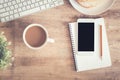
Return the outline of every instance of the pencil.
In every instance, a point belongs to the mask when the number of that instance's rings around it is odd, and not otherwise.
[[[102,51],[102,25],[100,25],[100,58],[102,59],[103,54]]]

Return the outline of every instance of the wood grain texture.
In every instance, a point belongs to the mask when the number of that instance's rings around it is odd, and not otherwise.
[[[13,49],[13,54],[15,58],[15,60],[12,67],[6,70],[2,71],[0,71],[0,80],[120,80],[120,34],[120,5],[120,0],[117,0],[111,9],[104,13],[96,16],[87,16],[80,13],[75,10],[70,4],[68,0],[64,0],[65,4],[61,6],[47,10],[30,15],[10,22],[4,23],[0,23],[0,31],[5,31],[5,33],[9,40],[13,43],[11,47],[12,51]],[[110,49],[112,61],[112,67],[82,72],[77,73],[75,70],[74,61],[72,53],[72,50],[70,38],[68,27],[68,23],[76,21],[79,18],[84,18],[86,17],[95,18],[100,17],[104,17],[105,19],[106,26],[107,30],[108,38]],[[55,43],[53,44],[49,43],[44,47],[41,49],[36,51],[32,50],[25,46],[22,39],[22,34],[26,26],[33,23],[38,23],[43,25],[48,31],[50,39],[51,38],[55,39]]]

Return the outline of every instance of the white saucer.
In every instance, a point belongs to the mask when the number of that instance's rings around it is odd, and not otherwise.
[[[106,11],[110,8],[111,8],[111,7],[116,0],[104,0],[104,3],[102,3],[98,6],[93,8],[85,8],[79,5],[76,1],[77,0],[69,0],[72,6],[78,11],[84,14],[89,15],[97,15],[102,13]]]

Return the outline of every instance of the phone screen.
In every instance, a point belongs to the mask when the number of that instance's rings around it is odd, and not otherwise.
[[[94,23],[78,23],[78,51],[94,51]]]

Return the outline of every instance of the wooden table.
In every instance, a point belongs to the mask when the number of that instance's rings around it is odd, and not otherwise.
[[[11,49],[12,49],[15,60],[12,67],[6,70],[2,71],[0,71],[0,80],[120,80],[120,30],[120,0],[117,0],[111,9],[104,13],[100,15],[94,16],[87,16],[80,13],[75,10],[70,4],[68,0],[64,0],[65,4],[61,6],[47,10],[30,15],[10,22],[4,23],[0,23],[0,31],[4,31],[9,41],[13,42],[12,43]],[[106,22],[108,38],[110,49],[112,61],[112,67],[108,68],[86,71],[77,73],[75,70],[74,62],[70,38],[68,27],[68,23],[76,21],[77,19],[83,17],[81,18],[88,17],[93,18],[100,17],[104,17]],[[25,46],[22,39],[22,35],[23,31],[27,25],[31,24],[32,23],[38,23],[43,25],[48,31],[50,39],[51,38],[55,39],[55,43],[51,44],[52,43],[48,43],[45,47],[41,49],[36,51],[32,50]]]

